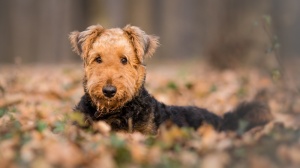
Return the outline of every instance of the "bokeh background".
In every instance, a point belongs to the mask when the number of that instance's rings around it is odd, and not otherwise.
[[[300,1],[294,0],[285,1],[275,0],[225,0],[219,1],[213,0],[89,0],[2,0],[0,4],[0,65],[6,64],[10,65],[47,64],[61,64],[80,63],[80,57],[75,55],[71,50],[68,38],[70,32],[76,30],[82,31],[87,27],[94,24],[100,24],[106,28],[117,27],[123,27],[128,24],[140,27],[148,33],[159,36],[161,45],[154,56],[145,63],[152,65],[176,63],[203,63],[211,67],[218,69],[258,68],[273,76],[282,78],[291,89],[299,93],[300,79],[299,55],[300,49],[298,39],[300,39]]]
[[[205,168],[242,167],[256,168],[261,167],[300,167],[300,65],[299,48],[300,30],[300,0],[113,0],[0,0],[0,167],[30,167],[34,168],[61,167],[158,167],[201,167]],[[128,134],[110,132],[110,127],[102,121],[93,123],[91,129],[82,129],[73,123],[75,122],[84,127],[83,116],[72,111],[83,94],[82,81],[83,72],[80,57],[71,51],[68,36],[71,31],[77,30],[82,31],[92,24],[100,24],[107,28],[124,26],[130,24],[140,27],[148,33],[159,36],[161,44],[154,56],[146,61],[148,71],[145,86],[156,99],[170,105],[195,105],[209,110],[220,116],[236,107],[239,102],[253,100],[263,102],[269,106],[274,119],[264,127],[257,127],[245,133],[247,122],[240,120],[238,131],[217,133],[213,128],[205,124],[196,131],[188,129],[162,125],[157,136],[142,135],[138,133]]]
[[[219,1],[213,0],[99,0],[2,0],[0,4],[0,63],[59,63],[80,62],[79,57],[72,53],[68,40],[68,34],[74,30],[83,30],[88,26],[94,24],[100,24],[107,28],[114,27],[123,27],[127,24],[139,26],[148,33],[160,36],[161,46],[152,60],[166,61],[173,60],[183,61],[197,59],[204,59],[217,68],[233,68],[237,66],[252,65],[267,67],[277,66],[279,60],[281,65],[290,59],[294,61],[299,55],[300,23],[299,16],[300,1],[294,0],[285,1],[277,0],[225,0]]]

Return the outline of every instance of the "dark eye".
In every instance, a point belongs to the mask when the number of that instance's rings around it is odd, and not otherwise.
[[[99,56],[95,58],[95,61],[98,63],[102,63],[102,60],[100,56]]]
[[[121,62],[123,65],[127,64],[128,61],[126,57],[122,57],[124,58],[121,58]]]

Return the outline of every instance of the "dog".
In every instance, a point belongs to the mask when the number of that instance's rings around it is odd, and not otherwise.
[[[156,100],[144,87],[146,75],[146,68],[144,62],[144,58],[152,56],[159,45],[158,37],[147,34],[142,30],[139,27],[128,25],[123,28],[116,28],[106,29],[99,25],[94,25],[81,32],[77,31],[71,32],[69,37],[73,50],[82,58],[84,66],[84,73],[83,82],[84,94],[74,110],[83,113],[88,122],[103,121],[110,125],[112,131],[139,132],[146,134],[156,134],[161,124],[167,121],[170,121],[180,127],[191,127],[195,129],[201,127],[204,123],[212,125],[217,131],[237,130],[239,125],[239,121],[244,119],[248,124],[247,130],[267,123],[273,118],[267,105],[257,101],[242,103],[234,110],[225,114],[223,117],[217,115],[203,108],[192,106],[170,106]]]

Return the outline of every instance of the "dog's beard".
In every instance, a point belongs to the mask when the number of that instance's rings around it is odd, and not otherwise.
[[[90,94],[91,98],[93,102],[97,107],[98,112],[99,111],[104,111],[102,112],[114,110],[121,108],[126,102],[126,99],[124,98],[112,97],[114,98],[106,98],[105,96],[101,95]]]
[[[131,100],[133,96],[128,95],[128,93],[124,92],[118,92],[114,97],[110,98],[105,97],[102,92],[102,89],[98,89],[103,87],[95,87],[88,91],[88,92],[91,98],[92,102],[96,107],[97,108],[97,112],[96,117],[100,117],[102,114],[106,114],[112,112],[114,112],[123,107],[127,102]]]
[[[122,83],[116,84],[114,85],[118,86],[116,94],[111,98],[105,97],[102,91],[103,86],[106,84],[106,81],[101,81],[97,79],[93,78],[89,79],[91,80],[87,80],[84,84],[85,90],[89,95],[91,99],[93,104],[96,106],[97,110],[97,115],[98,117],[104,114],[112,112],[116,112],[117,110],[121,108],[128,102],[136,95],[136,91],[134,86],[136,83],[129,80],[123,81]]]

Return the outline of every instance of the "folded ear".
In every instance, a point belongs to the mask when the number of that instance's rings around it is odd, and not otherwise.
[[[142,63],[145,57],[151,57],[154,53],[159,44],[158,37],[156,36],[151,35],[147,35],[144,31],[139,28],[135,26],[128,25],[123,28],[123,29],[128,36],[132,43],[134,48],[135,48],[136,54],[140,62]]]
[[[104,28],[100,25],[94,25],[89,27],[84,31],[80,32],[76,31],[70,33],[69,37],[71,45],[72,45],[73,51],[79,55],[83,58],[87,57],[88,53],[88,52],[92,46],[92,45],[98,36],[103,32]]]
[[[81,32],[75,31],[74,31],[70,33],[69,38],[71,44],[74,52],[79,55],[81,54],[81,47],[78,43],[79,40],[78,37],[80,33]]]

